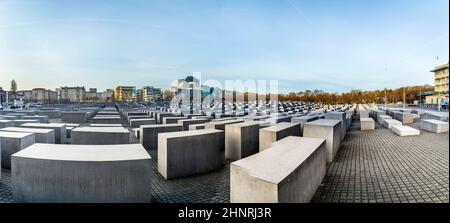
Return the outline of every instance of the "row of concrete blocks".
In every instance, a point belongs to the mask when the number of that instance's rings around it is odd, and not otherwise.
[[[354,110],[350,109],[344,112],[332,112],[325,114],[325,120],[312,116],[304,116],[292,119],[302,123],[280,123],[275,126],[260,129],[260,151],[255,154],[232,163],[230,169],[230,196],[231,202],[255,202],[259,203],[274,202],[309,202],[312,198],[324,178],[326,169],[326,162],[332,162],[339,148],[340,143],[353,118]],[[241,148],[252,148],[249,146],[241,146]],[[241,135],[251,135],[247,132]],[[299,137],[300,130],[303,137]],[[253,126],[248,124],[243,126]],[[252,130],[254,135],[256,130]],[[254,124],[253,128],[257,128]]]
[[[55,143],[62,144],[67,142],[67,137],[70,136],[70,131],[66,130],[69,128],[74,128],[72,127],[68,127],[67,124],[48,123],[26,123],[18,127],[5,127],[0,129],[0,138],[2,138],[3,149],[1,151],[3,162],[1,167],[9,169],[10,167],[10,158],[12,154],[19,151],[29,145],[36,143],[55,144]]]
[[[47,123],[49,122],[49,118],[48,116],[32,115],[24,115],[20,116],[14,115],[0,115],[0,120],[8,120],[13,121],[17,120],[18,122],[19,120],[22,121],[18,123],[23,123],[24,121],[22,120],[30,120],[34,122],[38,121],[36,122],[43,123]]]
[[[174,144],[167,145],[164,141],[168,134],[172,138],[176,138],[183,143],[179,143],[180,148],[189,151],[194,148],[190,140],[197,139],[206,146],[210,146],[210,151],[219,148],[223,151],[225,149],[225,155],[227,159],[236,160],[249,156],[267,148],[263,147],[288,136],[300,136],[300,123],[279,123],[270,127],[266,127],[268,122],[243,122],[243,120],[228,120],[217,122],[207,122],[205,131],[209,131],[213,129],[221,131],[225,130],[225,148],[224,146],[224,134],[220,137],[204,134],[200,130],[194,131],[182,131],[183,124],[173,124],[141,126],[140,131],[140,140],[143,146],[147,149],[158,149],[158,156],[166,154],[163,150],[172,149],[176,150]],[[329,151],[328,160],[331,162],[339,147],[341,138],[341,126],[339,120],[328,120],[320,119],[313,123],[310,123],[306,129],[305,135],[311,135],[315,137],[327,139],[327,151]],[[170,174],[165,168],[162,156],[158,164],[164,177],[170,178],[191,175],[196,173],[190,172],[188,168],[181,168],[181,171],[188,171],[183,174]],[[173,156],[166,157],[166,163],[173,159],[179,162],[175,157],[184,156],[191,154],[180,154],[172,153]],[[193,157],[186,160],[195,160]],[[181,123],[187,120],[180,120]]]
[[[20,119],[16,120],[12,119],[13,120],[0,120],[0,128],[11,127],[18,127],[22,125],[22,124],[29,123],[42,123],[37,119],[32,120],[24,119]]]

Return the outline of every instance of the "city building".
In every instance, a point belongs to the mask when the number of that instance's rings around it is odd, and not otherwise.
[[[2,105],[6,103],[6,96],[7,92],[2,89],[2,87],[0,87],[0,107],[2,107]]]
[[[101,99],[101,95],[100,97],[98,91],[97,93],[97,88],[90,88],[89,91],[86,92],[86,101],[91,102],[95,102]]]
[[[32,102],[33,100],[33,95],[31,90],[20,90],[22,91],[17,91],[17,94],[20,95],[25,102]]]
[[[162,98],[162,93],[160,88],[155,88],[152,86],[144,86],[141,90],[140,88],[139,94],[140,94],[138,98],[142,101],[148,102],[152,101],[159,100]]]
[[[109,102],[114,101],[114,90],[112,89],[108,89],[104,90],[101,94],[102,101]]]
[[[32,103],[30,102],[38,103],[53,103],[58,101],[58,94],[57,92],[42,88],[35,88],[31,90],[25,90],[17,91],[16,95],[18,95],[16,97],[21,99],[26,103]]]
[[[119,86],[117,87],[116,87],[114,95],[115,97],[115,101],[120,102],[136,101],[136,87],[132,86]]]
[[[143,89],[137,89],[136,92],[136,101],[143,101]]]
[[[180,93],[182,90],[191,89],[199,90],[201,88],[199,79],[191,75],[189,76],[188,76],[184,79],[179,79],[178,78],[176,87],[177,89],[177,93]]]
[[[435,67],[432,71],[429,72],[433,72],[435,81],[434,90],[433,95],[427,96],[426,99],[426,104],[433,104],[444,103],[448,104],[449,94],[449,63]]]
[[[58,89],[57,90],[58,94],[59,102],[63,103],[74,102],[84,102],[86,99],[86,92],[85,87],[78,87],[80,86],[74,87],[69,87],[65,86]]]
[[[11,83],[11,89],[10,89],[13,94],[15,94],[17,90],[17,84],[15,80],[12,80]]]

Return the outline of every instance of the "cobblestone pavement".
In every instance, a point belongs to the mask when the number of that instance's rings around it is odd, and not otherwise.
[[[314,197],[312,202],[366,203],[377,202],[449,202],[449,133],[436,134],[422,131],[420,136],[406,137],[399,137],[389,130],[379,127],[374,131],[359,132],[358,123],[354,123],[343,142],[333,162],[327,165],[327,171],[326,176]],[[224,161],[224,168],[213,172],[197,176],[166,181],[157,171],[156,155],[154,151],[149,151],[153,159],[154,177],[152,185],[152,202],[159,203],[176,203],[183,202],[188,203],[229,202],[229,162]],[[11,187],[10,171],[2,169],[2,179],[0,183],[0,202],[13,202]],[[412,124],[413,127],[418,128],[418,124]]]

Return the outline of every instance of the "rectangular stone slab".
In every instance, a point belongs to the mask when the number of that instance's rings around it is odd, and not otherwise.
[[[194,117],[201,117],[205,115],[202,114],[185,114],[187,115],[183,115],[188,119],[192,119]],[[168,124],[170,124],[169,122]]]
[[[384,120],[388,119],[392,119],[392,117],[388,115],[380,115],[378,118],[378,122],[381,126],[382,124],[383,126]]]
[[[158,124],[162,124],[163,118],[166,117],[173,117],[177,116],[176,114],[172,113],[157,113],[156,116],[156,123]]]
[[[121,124],[122,122],[122,118],[119,116],[96,116],[91,119],[92,123],[97,124]]]
[[[422,119],[420,123],[420,128],[427,131],[437,133],[442,133],[449,132],[449,123],[447,122],[442,121],[434,119]]]
[[[22,119],[18,120],[14,120],[14,127],[18,127],[22,125],[22,124],[31,123],[40,123],[40,121],[36,119],[37,120],[29,120]]]
[[[164,117],[163,120],[163,124],[177,124],[178,122],[178,120],[184,120],[189,118],[186,117]]]
[[[87,119],[88,116],[86,112],[61,112],[61,120],[62,122],[73,123],[84,123],[88,120]]]
[[[140,119],[154,119],[148,115],[143,115],[141,116],[129,116],[127,119],[128,123],[132,122],[131,121],[131,120]]]
[[[274,125],[270,127],[263,128],[259,130],[259,151],[262,151],[269,148],[273,142],[277,141],[289,136],[300,136],[300,124],[298,123],[287,123],[283,122]]]
[[[402,126],[402,123],[400,121],[392,119],[383,119],[383,126],[386,128],[390,129],[394,126]]]
[[[391,129],[393,132],[400,136],[413,136],[420,135],[420,131],[411,127],[407,126],[393,126]]]
[[[213,122],[209,122],[205,124],[205,128],[208,129],[212,129],[223,130],[223,131],[225,130],[225,126],[229,124],[232,124],[244,122],[244,120],[242,119],[232,119],[234,120],[219,121]]]
[[[203,130],[188,131],[165,133],[160,133],[158,136],[158,171],[165,179],[169,179],[194,175],[208,172],[221,167],[223,159],[221,151],[224,149],[224,131],[213,129],[205,129]]]
[[[306,116],[297,117],[293,117],[291,120],[292,123],[300,123],[300,136],[303,136],[303,131],[304,125],[305,123],[313,121],[318,119],[318,116],[316,115],[304,115]]]
[[[25,148],[34,144],[35,142],[35,136],[33,133],[13,132],[0,131],[1,149],[1,168],[7,169],[11,169],[11,155]]]
[[[183,131],[183,126],[180,124],[163,124],[159,125],[144,125],[140,127],[140,139],[139,137],[140,142],[144,147],[145,149],[150,150],[156,150],[158,147],[158,135],[159,133]],[[182,121],[184,120],[179,120]]]
[[[273,117],[269,117],[271,118],[264,120],[270,122],[272,125],[283,122],[291,122],[292,117],[290,116],[277,116],[275,117],[271,116]]]
[[[182,127],[183,131],[188,131],[190,125],[203,124],[209,122],[211,122],[207,119],[185,119],[183,120],[178,120],[178,124],[183,126]]]
[[[243,123],[230,124],[225,126],[225,158],[231,160],[238,160],[254,154],[259,152],[259,130],[263,127],[261,122],[245,122]]]
[[[133,128],[137,128],[135,127],[139,128],[142,125],[149,125],[156,124],[156,123],[155,119],[151,118],[146,118],[142,119],[131,119],[130,122],[130,126]]]
[[[35,119],[39,120],[40,123],[46,123],[50,122],[48,120],[48,116],[41,116],[35,115],[33,116],[23,116],[23,119],[31,119],[31,120]]]
[[[50,118],[61,118],[61,111],[59,110],[39,110],[41,111],[36,111],[36,114],[42,116],[48,116]]]
[[[341,132],[340,130],[341,136],[341,141],[345,138],[346,132],[346,113],[344,112],[332,111],[334,112],[329,112],[325,114],[325,119],[340,120],[341,122]],[[360,117],[360,119],[363,118],[368,118],[368,116],[366,117]]]
[[[110,115],[111,116],[116,116],[120,115],[119,112],[115,111],[99,111],[97,114],[97,115],[104,116]]]
[[[37,143],[41,143],[54,144],[55,142],[55,131],[52,129],[43,129],[33,128],[15,127],[9,127],[1,129],[0,130],[1,131],[14,132],[33,133],[35,134],[35,142]]]
[[[136,138],[139,139],[140,137],[140,128],[133,128],[132,131],[133,131]]]
[[[278,141],[272,145],[272,147],[261,152],[230,164],[230,203],[301,203],[310,202],[322,181],[325,176],[326,168],[326,151],[325,140],[321,139],[291,136]]]
[[[79,127],[72,130],[72,144],[85,145],[101,145],[124,144],[130,144],[130,137],[129,132],[127,129],[120,127]]]
[[[16,116],[4,115],[0,115],[0,120],[15,120],[19,118]]]
[[[43,144],[36,144],[12,155],[12,184],[13,194],[15,202],[60,203],[117,203],[130,202],[134,203],[151,202],[151,182],[153,175],[151,157],[140,144],[116,145],[65,145]]]
[[[384,111],[378,110],[374,110],[373,112],[373,116],[372,116],[376,122],[377,120],[378,122],[379,117],[382,115],[386,115],[386,112]]]
[[[90,124],[91,127],[123,127],[123,125],[121,124]]]
[[[429,112],[425,112],[423,115],[423,119],[434,119],[442,121],[449,121],[449,115],[448,113],[444,114],[446,113],[437,113]]]
[[[341,126],[339,120],[324,119],[320,119],[305,124],[304,128],[304,132],[303,137],[321,138],[326,139],[327,158],[327,162],[332,162],[336,154],[339,149],[341,141],[340,139],[341,133],[340,134]]]
[[[375,121],[371,118],[360,118],[360,129],[361,131],[370,130],[375,130]]]
[[[193,125],[189,125],[189,131],[194,130],[198,130],[205,129],[205,124],[191,124]]]
[[[260,121],[270,118],[270,116],[268,115],[264,115],[258,116],[254,115],[251,115],[247,116],[243,117],[243,118],[245,122],[250,121],[250,122],[255,121]]]
[[[411,113],[395,112],[395,119],[403,123],[404,124],[409,124],[414,123],[414,121],[413,117]]]
[[[54,129],[55,131],[55,143],[57,144],[61,144],[65,143],[67,139],[66,124],[50,123],[29,123],[21,125],[21,127],[34,128]]]
[[[14,127],[14,121],[12,120],[0,120],[0,128],[13,127]]]

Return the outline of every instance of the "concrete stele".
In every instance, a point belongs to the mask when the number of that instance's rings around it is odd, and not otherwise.
[[[273,144],[272,147],[261,152],[230,164],[230,203],[295,203],[310,202],[325,175],[326,169],[326,155],[325,140],[323,139],[296,137],[288,137]]]
[[[153,173],[149,154],[139,144],[119,145],[67,145],[36,144],[12,155],[12,174],[13,194],[15,202],[27,202],[76,203],[87,203],[150,202],[151,180]]]

